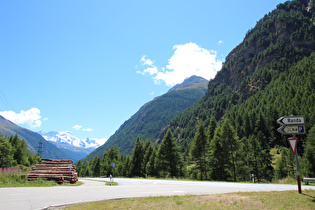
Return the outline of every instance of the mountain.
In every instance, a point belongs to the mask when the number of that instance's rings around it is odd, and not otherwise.
[[[178,84],[171,88],[168,92],[175,90],[193,89],[200,89],[206,92],[207,90],[207,85],[208,81],[201,77],[199,77],[194,75],[190,77],[185,79],[181,84]]]
[[[0,134],[4,136],[13,136],[16,134],[18,135],[20,139],[24,139],[26,142],[28,149],[30,152],[36,154],[37,150],[40,140],[43,144],[42,158],[59,159],[70,159],[70,158],[67,154],[63,152],[54,145],[51,143],[45,140],[41,135],[37,133],[21,127],[17,125],[6,119],[0,115]]]
[[[42,135],[47,141],[50,141],[55,143],[68,145],[76,147],[86,148],[90,148],[94,149],[100,146],[94,139],[90,139],[88,138],[84,140],[82,140],[76,137],[69,131],[62,132],[60,131],[55,131],[47,132],[39,131],[38,133]]]
[[[167,129],[171,129],[179,142],[185,142],[187,146],[194,138],[198,122],[202,120],[205,126],[209,126],[211,117],[214,117],[217,121],[228,118],[231,124],[235,127],[240,138],[256,137],[262,139],[262,133],[271,146],[276,144],[285,145],[285,141],[276,131],[277,126],[275,122],[279,117],[294,114],[305,115],[308,129],[314,124],[314,89],[315,85],[314,78],[315,26],[314,1],[300,0],[295,0],[279,4],[276,9],[269,13],[259,20],[254,28],[248,31],[243,41],[229,53],[223,66],[214,79],[208,82],[208,90],[204,97],[186,110],[173,118],[159,135],[159,140],[163,139]]]
[[[85,157],[98,147],[100,146],[94,139],[90,139],[88,138],[84,140],[82,140],[76,137],[69,131],[62,132],[58,131],[54,131],[48,132],[39,131],[38,133],[44,137],[45,139],[53,144],[58,148],[65,153],[75,162]]]
[[[151,141],[155,141],[161,131],[169,122],[172,118],[190,106],[204,95],[207,89],[208,81],[200,77],[194,76],[188,78],[181,84],[174,87],[165,94],[160,96],[145,104],[128,120],[112,135],[106,143],[100,147],[99,147],[88,156],[88,159],[96,155],[100,156],[106,151],[113,146],[117,146],[119,150],[122,154],[131,154],[137,137],[140,137],[141,140],[151,139]]]

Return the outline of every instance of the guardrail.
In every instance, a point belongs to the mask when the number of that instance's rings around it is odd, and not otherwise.
[[[308,185],[310,181],[311,182],[315,182],[315,178],[303,178],[303,181],[306,182],[304,183]]]

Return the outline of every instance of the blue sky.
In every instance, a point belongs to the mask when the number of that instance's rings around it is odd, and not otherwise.
[[[145,103],[164,93],[174,85],[194,74],[210,79],[214,77],[228,53],[242,41],[247,31],[255,26],[256,22],[266,14],[276,8],[277,4],[286,2],[282,0],[234,0],[216,1],[212,0],[174,1],[146,1],[94,0],[90,1],[54,0],[47,1],[37,0],[12,0],[0,2],[0,114],[23,127],[36,131],[70,131],[82,140],[87,137],[101,139],[108,138]]]

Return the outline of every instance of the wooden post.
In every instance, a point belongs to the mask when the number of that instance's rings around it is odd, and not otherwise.
[[[295,156],[296,166],[297,176],[298,192],[301,194],[302,193],[301,186],[300,174],[299,167],[298,154],[298,150],[296,147]],[[296,138],[296,135],[293,135],[294,138]]]

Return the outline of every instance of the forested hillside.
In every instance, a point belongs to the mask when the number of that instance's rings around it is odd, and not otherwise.
[[[162,130],[174,116],[178,114],[190,106],[204,95],[207,89],[207,80],[197,76],[193,76],[188,78],[182,83],[172,88],[169,92],[158,97],[142,106],[137,113],[136,113],[121,126],[109,139],[104,145],[98,148],[89,155],[88,159],[96,155],[100,156],[107,150],[113,146],[117,146],[120,152],[124,154],[131,154],[138,136],[142,139],[150,139],[151,141],[155,141]]]
[[[214,79],[209,82],[208,91],[203,99],[198,102],[184,112],[172,119],[168,127],[172,130],[180,142],[184,140],[190,142],[194,137],[199,121],[203,121],[206,127],[209,125],[211,117],[214,116],[217,121],[221,120],[230,109],[235,105],[244,103],[248,98],[258,92],[264,90],[267,85],[281,76],[286,77],[290,68],[305,57],[308,57],[315,50],[315,26],[314,28],[315,17],[314,12],[309,11],[303,1],[289,1],[283,4],[279,4],[275,10],[266,15],[259,21],[253,29],[249,30],[241,44],[240,44],[227,56],[226,61],[221,70]],[[158,137],[163,140],[163,136],[167,129]],[[279,110],[278,113],[285,113]]]
[[[227,57],[222,69],[208,85],[208,90],[205,96],[180,114],[175,116],[159,135],[155,145],[149,140],[143,143],[144,139],[138,138],[131,156],[120,155],[118,147],[112,147],[100,157],[93,157],[89,163],[86,159],[78,164],[78,170],[81,175],[92,175],[105,174],[109,175],[112,171],[110,163],[115,162],[117,166],[116,175],[129,176],[140,176],[169,177],[188,177],[196,179],[242,181],[250,180],[252,173],[257,181],[270,181],[294,176],[295,163],[287,140],[287,136],[281,135],[277,132],[278,125],[275,121],[282,116],[295,115],[305,115],[307,135],[299,135],[298,151],[300,162],[301,176],[315,177],[315,45],[315,24],[314,1],[300,0],[295,0],[279,4],[276,9],[263,17],[253,29],[249,30],[244,39]]]

